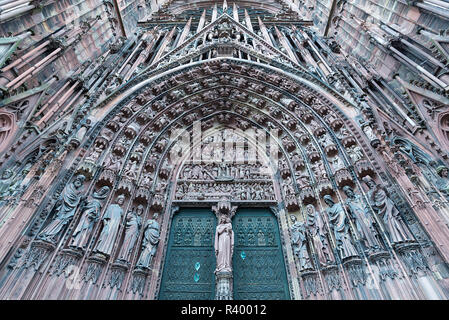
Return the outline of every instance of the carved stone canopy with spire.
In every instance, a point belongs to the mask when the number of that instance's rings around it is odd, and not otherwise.
[[[218,219],[223,215],[229,216],[232,220],[232,218],[235,214],[238,207],[239,206],[232,206],[229,196],[222,196],[222,197],[217,203],[217,205],[213,206],[212,207],[212,211],[214,212]]]

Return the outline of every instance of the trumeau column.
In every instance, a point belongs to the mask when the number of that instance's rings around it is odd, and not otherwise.
[[[237,210],[237,206],[232,206],[229,198],[223,198],[216,204],[218,205],[212,207],[212,211],[216,214],[218,221],[215,233],[214,249],[217,260],[217,265],[215,271],[216,286],[215,299],[218,300],[233,300],[233,281],[232,262],[234,247],[234,232],[232,229],[232,225],[231,220]]]

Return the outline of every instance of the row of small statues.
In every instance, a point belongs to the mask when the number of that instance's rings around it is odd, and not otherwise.
[[[350,217],[355,226],[359,238],[367,254],[378,252],[383,248],[381,242],[376,220],[371,213],[370,206],[382,223],[391,244],[396,244],[416,241],[401,216],[397,207],[383,186],[378,185],[371,177],[367,176],[362,179],[369,188],[367,195],[370,205],[367,205],[360,194],[355,193],[351,187],[345,186],[343,190],[347,197],[345,203],[335,202],[330,195],[326,195],[322,198],[328,207],[325,211],[336,242],[336,249],[342,259],[358,255],[353,236],[351,232],[349,218]],[[292,224],[291,229],[293,250],[299,261],[301,271],[312,268],[312,262],[307,248],[308,238],[312,241],[320,264],[324,266],[328,264],[333,260],[323,221],[319,213],[311,203],[305,207],[307,216],[305,223],[298,222],[296,216],[291,215]],[[345,208],[349,215],[345,213]]]
[[[216,163],[211,163],[203,165],[195,164],[186,164],[182,170],[179,178],[187,180],[190,179],[205,180],[221,178],[244,179],[257,179],[269,177],[268,172],[268,168],[263,168],[261,163],[253,164],[238,164],[233,162],[229,163],[220,162]]]
[[[275,196],[272,183],[222,183],[218,184],[212,183],[191,183],[183,182],[177,185],[176,199],[180,200],[183,199],[196,199],[204,197],[211,197],[218,198],[223,194],[231,194],[231,197],[236,200],[274,200]]]
[[[86,197],[82,196],[83,184],[86,178],[82,175],[78,175],[72,183],[68,184],[61,194],[54,208],[54,218],[38,235],[38,239],[55,243],[58,237],[73,218],[80,207],[81,217],[72,235],[70,244],[71,248],[84,250],[88,247],[89,239],[101,214],[102,203],[107,197],[110,190],[108,186],[101,187],[98,191],[94,192],[91,199],[86,202]],[[138,240],[142,225],[143,205],[138,205],[137,208],[133,208],[123,217],[123,206],[125,202],[125,196],[121,193],[116,199],[115,203],[111,203],[106,209],[102,217],[102,228],[92,252],[107,257],[111,256],[122,222],[124,226],[124,239],[118,254],[118,260],[125,261],[130,261],[133,250]],[[160,227],[157,219],[159,214],[155,213],[152,219],[148,219],[145,223],[140,255],[136,267],[148,268],[155,253],[159,239]]]

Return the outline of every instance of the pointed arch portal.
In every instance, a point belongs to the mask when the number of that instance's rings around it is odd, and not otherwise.
[[[425,263],[415,257],[421,256],[417,235],[423,234],[413,213],[395,192],[394,201],[402,205],[394,226],[404,231],[392,239],[388,226],[374,210],[371,198],[373,187],[386,181],[378,174],[382,169],[370,152],[380,141],[366,123],[357,124],[350,118],[352,105],[337,92],[314,76],[289,62],[288,58],[253,35],[266,51],[252,51],[245,47],[237,47],[250,53],[248,60],[226,56],[198,60],[191,55],[209,56],[207,53],[218,41],[207,43],[198,50],[175,62],[164,58],[156,69],[147,68],[118,88],[106,99],[94,107],[93,118],[98,119],[80,143],[81,150],[52,191],[59,195],[82,187],[86,202],[97,209],[98,217],[83,229],[87,214],[84,207],[72,209],[73,215],[63,220],[57,215],[57,197],[47,197],[37,209],[25,203],[9,216],[15,218],[19,211],[24,221],[37,213],[35,236],[26,252],[7,277],[0,296],[8,291],[8,297],[86,299],[213,299],[219,297],[240,299],[385,298],[398,293],[390,284],[378,285],[386,271],[395,281],[396,264],[403,273],[403,261],[415,260],[423,263],[413,267],[414,272],[424,279],[427,295],[438,298],[433,280],[428,275]],[[216,267],[213,236],[224,210],[232,219],[235,240],[231,274],[213,273]],[[60,275],[73,265],[81,276],[77,284],[79,290],[69,290]],[[212,23],[218,27],[222,22],[221,37],[228,37],[229,17],[222,17]],[[10,234],[18,234],[23,226],[0,230],[0,241]],[[46,227],[57,225],[58,234],[45,238]],[[84,232],[83,245],[73,244],[75,232]],[[237,43],[225,41],[224,55]],[[375,289],[366,287],[368,279],[375,279]],[[386,194],[388,208],[398,208]],[[262,54],[278,55],[278,60],[269,59]],[[371,229],[371,243],[363,232]],[[4,255],[9,248],[0,246],[0,254]],[[72,187],[76,179],[82,186]],[[412,287],[420,284],[408,283]]]

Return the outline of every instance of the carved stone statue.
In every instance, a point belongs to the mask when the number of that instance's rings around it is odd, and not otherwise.
[[[299,270],[313,269],[311,261],[307,248],[307,244],[306,231],[305,227],[303,223],[298,222],[296,216],[290,214],[290,218],[292,222],[292,226],[290,227],[291,233],[291,239],[293,251],[299,262]]]
[[[142,251],[136,266],[143,268],[149,268],[153,257],[155,255],[157,246],[160,236],[160,227],[157,221],[158,213],[155,213],[152,219],[150,219],[146,222],[144,230],[144,237],[142,243]]]
[[[414,241],[414,239],[401,217],[398,209],[388,194],[385,188],[377,183],[369,176],[365,176],[363,180],[369,189],[368,196],[374,210],[383,221],[385,227],[389,235],[390,241],[394,244],[411,241]]]
[[[103,226],[102,230],[95,247],[94,252],[110,256],[112,252],[113,247],[118,231],[123,211],[122,206],[125,200],[125,196],[122,194],[117,197],[116,204],[110,204],[105,213],[102,219],[103,221]]]
[[[217,262],[215,273],[220,272],[232,272],[232,260],[234,245],[234,233],[232,229],[232,226],[230,217],[226,215],[221,215],[219,225],[216,227],[215,240],[214,246]]]
[[[353,145],[347,149],[348,154],[351,159],[353,163],[355,163],[360,160],[364,158],[363,152],[361,148],[357,145],[353,144],[355,145]]]
[[[343,207],[341,203],[335,203],[330,195],[325,195],[323,198],[325,203],[330,207],[326,209],[326,211],[329,217],[329,221],[332,227],[336,241],[336,245],[342,259],[353,256],[357,256],[358,254],[353,244],[350,233],[349,222],[345,214]]]
[[[139,233],[141,226],[141,217],[144,210],[144,205],[139,205],[136,210],[135,208],[128,213],[126,218],[125,232],[124,240],[120,251],[119,258],[120,260],[129,261],[132,251],[137,241]]]
[[[335,172],[341,169],[345,168],[345,166],[341,158],[337,155],[330,159],[330,160],[332,167],[334,171]]]
[[[341,140],[351,135],[350,134],[350,133],[347,128],[343,126],[343,128],[342,126],[338,132],[336,132],[336,134],[337,138]]]
[[[0,180],[0,206],[5,205],[3,204],[13,205],[19,201],[20,197],[27,188],[29,183],[29,182],[22,185],[24,179],[30,171],[29,168],[32,164],[30,162],[22,171],[14,176],[12,171],[7,169],[3,174]]]
[[[131,161],[127,163],[127,165],[125,169],[124,175],[132,179],[137,179],[138,169],[138,162],[135,160],[131,160]]]
[[[114,154],[113,154],[106,160],[105,164],[105,168],[111,170],[115,172],[119,171],[121,169],[121,165],[122,161],[120,157]]]
[[[12,179],[14,174],[12,170],[6,169],[2,174],[1,178],[0,179],[0,195],[2,195],[6,194],[12,182]]]
[[[377,145],[379,140],[375,134],[372,128],[368,123],[364,123],[363,125],[362,123],[362,129],[365,134],[371,142],[371,145],[375,146],[376,145]]]
[[[329,135],[325,134],[322,134],[318,139],[320,143],[323,147],[327,147],[334,144],[333,140],[332,139]]]
[[[99,158],[101,154],[103,151],[103,147],[101,146],[95,146],[94,148],[86,158],[85,160],[87,161],[96,162]]]
[[[311,167],[313,172],[315,176],[318,180],[325,179],[327,179],[327,172],[324,165],[323,161],[316,161]]]
[[[346,204],[349,211],[355,223],[356,228],[359,235],[364,243],[366,248],[369,253],[376,251],[380,248],[380,244],[375,235],[377,233],[374,225],[374,221],[370,215],[369,210],[364,203],[362,198],[360,194],[356,194],[350,186],[344,186],[343,190],[347,197]]]
[[[83,208],[81,218],[72,236],[72,241],[70,245],[72,247],[85,249],[89,236],[92,231],[94,225],[97,221],[100,215],[102,204],[101,202],[106,198],[108,193],[110,189],[108,186],[104,186],[97,191],[93,193],[92,198]]]
[[[321,265],[324,266],[332,262],[330,251],[330,247],[324,231],[324,224],[318,211],[316,211],[314,205],[308,204],[306,207],[307,220],[306,222],[307,232],[310,237],[312,241],[317,254],[318,259]]]
[[[443,166],[439,166],[436,170],[440,178],[436,181],[436,186],[441,193],[448,199],[449,199],[449,172],[447,167]]]
[[[56,204],[55,215],[54,219],[51,222],[38,236],[38,238],[44,240],[52,242],[56,240],[55,238],[66,225],[71,221],[82,198],[81,195],[83,184],[85,180],[85,176],[81,175],[78,175],[73,182],[67,185],[62,192]]]

